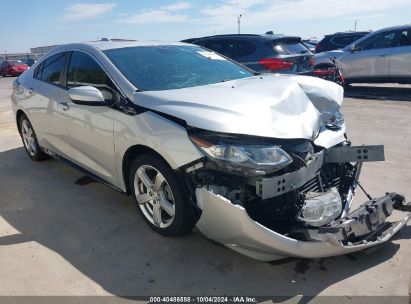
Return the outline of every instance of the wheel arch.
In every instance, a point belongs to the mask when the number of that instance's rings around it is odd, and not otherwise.
[[[124,154],[123,158],[122,159],[122,176],[124,184],[126,189],[126,193],[130,195],[130,187],[129,183],[130,175],[130,169],[131,165],[135,158],[139,156],[139,155],[148,154],[154,155],[162,160],[167,164],[170,165],[166,159],[160,154],[153,149],[147,146],[143,145],[133,145],[128,148]]]

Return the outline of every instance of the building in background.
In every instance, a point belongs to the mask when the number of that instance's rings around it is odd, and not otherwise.
[[[9,60],[19,60],[32,59],[37,60],[43,56],[45,54],[54,48],[58,46],[59,45],[53,45],[49,46],[45,46],[30,48],[30,52],[24,53],[0,53],[0,61]]]
[[[36,60],[43,56],[43,55],[47,53],[59,45],[52,45],[50,46],[45,46],[30,48],[30,53],[35,56],[35,58]]]

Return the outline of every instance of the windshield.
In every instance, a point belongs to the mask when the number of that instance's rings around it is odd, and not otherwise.
[[[184,46],[171,45],[167,46],[148,46],[114,49],[103,51],[126,78],[137,88],[144,91],[166,90],[177,89],[210,84],[253,76],[251,72],[211,51],[195,46]]]

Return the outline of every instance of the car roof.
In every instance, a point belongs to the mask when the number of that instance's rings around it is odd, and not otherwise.
[[[372,32],[370,31],[347,31],[345,32],[337,32],[332,34],[328,34],[324,36],[327,37],[329,37],[337,35],[347,35],[364,34],[368,34]]]
[[[373,33],[373,34],[386,31],[407,29],[411,29],[411,24],[406,24],[404,25],[400,25],[383,28],[375,31],[356,31],[338,32],[333,34],[327,35],[325,36],[331,36],[341,34],[360,34],[364,33],[368,34]]]
[[[105,40],[92,41],[77,43],[64,44],[57,47],[52,50],[50,54],[77,48],[93,49],[97,49],[103,51],[111,49],[115,49],[131,47],[149,46],[180,45],[188,45],[187,43],[177,42],[155,41],[139,41],[135,40],[115,39],[103,39]]]
[[[411,30],[411,24],[407,24],[405,25],[401,25],[384,28],[368,33],[367,35],[361,38],[346,46],[343,50],[348,50],[353,44],[357,44],[362,42],[369,38],[382,32],[390,31],[405,30]]]
[[[399,25],[385,28],[375,31],[376,32],[388,31],[395,30],[411,29],[411,23],[403,25]]]
[[[224,34],[222,35],[215,35],[202,37],[195,40],[194,41],[205,39],[209,39],[228,38],[242,38],[253,39],[274,40],[286,38],[297,39],[301,39],[301,37],[297,36],[288,35],[282,34]],[[188,40],[192,40],[190,39],[185,39]]]

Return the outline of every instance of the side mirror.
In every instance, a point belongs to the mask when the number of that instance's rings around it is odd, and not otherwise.
[[[352,44],[350,47],[350,51],[353,52],[357,51],[358,50],[355,44]]]
[[[68,90],[68,94],[70,98],[74,103],[82,105],[99,106],[104,106],[109,104],[104,98],[101,92],[97,88],[90,86],[78,86],[80,87],[75,87],[71,88]]]

